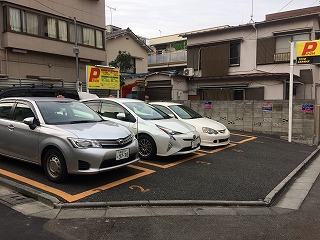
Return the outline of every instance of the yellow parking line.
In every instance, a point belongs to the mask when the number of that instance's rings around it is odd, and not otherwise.
[[[2,169],[0,169],[0,174],[4,175],[11,178],[43,190],[54,194],[64,199],[69,202],[72,202],[94,194],[111,188],[122,184],[133,180],[153,173],[155,172],[154,170],[132,165],[128,165],[128,167],[129,167],[143,171],[142,173],[136,174],[132,176],[124,178],[114,182],[98,187],[89,190],[75,195],[72,195],[60,190],[46,185],[33,180],[27,178],[7,171]]]
[[[238,144],[233,143],[229,143],[229,144],[224,146],[217,149],[215,149],[209,152],[210,153],[215,153],[226,149],[232,147],[236,146]]]
[[[58,196],[60,196],[64,198],[69,198],[73,196],[63,191],[51,187],[38,182],[22,176],[16,174],[2,169],[0,169],[0,174],[11,178],[17,180],[21,182],[27,183],[27,184],[52,193]]]
[[[169,168],[173,166],[175,166],[179,164],[193,159],[196,158],[203,156],[205,156],[205,154],[202,154],[197,152],[193,154],[195,155],[190,157],[168,164],[164,165],[162,165],[153,163],[140,160],[139,159],[139,163],[141,163],[153,166],[164,169]]]
[[[258,137],[252,136],[251,136],[240,134],[231,133],[231,135],[239,136],[248,138],[241,141],[237,142],[232,141],[232,143],[242,144],[242,143],[254,140]]]

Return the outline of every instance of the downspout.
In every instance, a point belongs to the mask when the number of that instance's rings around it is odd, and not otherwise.
[[[318,88],[320,85],[319,83],[315,83],[315,107],[316,113],[315,117],[314,136],[313,144],[316,145],[318,145],[320,136],[319,137],[320,133],[320,108],[318,106]]]
[[[8,51],[9,50],[5,49],[5,55],[6,69],[6,74],[9,78],[8,65]]]
[[[252,70],[257,70],[257,43],[258,35],[258,31],[255,25],[255,21],[254,23],[253,21],[252,26],[255,30],[255,47],[254,62],[254,69]]]

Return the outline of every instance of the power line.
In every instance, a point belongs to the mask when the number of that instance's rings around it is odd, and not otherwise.
[[[280,12],[291,3],[295,0],[292,0],[288,2],[285,6],[281,8],[278,12]]]

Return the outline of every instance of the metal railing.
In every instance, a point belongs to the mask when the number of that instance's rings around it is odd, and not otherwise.
[[[182,51],[170,52],[165,52],[161,54],[157,54],[151,55],[148,56],[148,64],[158,64],[165,63],[187,61],[187,51],[185,50],[180,50]]]

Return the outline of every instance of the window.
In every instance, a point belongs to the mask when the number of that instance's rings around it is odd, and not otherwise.
[[[117,114],[121,112],[121,113],[128,112],[125,109],[116,104],[107,102],[103,102],[102,105],[101,110],[101,114],[102,116],[112,118],[117,119]]]
[[[73,23],[69,23],[69,32],[70,40],[71,42],[75,42],[75,30],[74,25]],[[80,25],[77,25],[77,43],[81,43],[83,42],[82,39],[82,29]]]
[[[85,104],[95,111],[95,112],[100,113],[100,105],[101,105],[100,101],[87,101],[89,102],[84,102]]]
[[[94,30],[86,27],[83,27],[83,43],[84,45],[95,46],[95,37],[94,33],[95,34]]]
[[[130,61],[132,66],[130,69],[124,69],[124,72],[129,73],[136,73],[136,62],[134,57],[132,57]]]
[[[57,38],[57,20],[54,18],[48,17],[47,20],[48,36],[48,37],[53,38]]]
[[[300,34],[291,35],[277,36],[276,39],[276,53],[289,53],[290,51],[290,42],[295,41],[306,41],[310,40],[310,33],[304,33]]]
[[[28,105],[20,103],[18,103],[15,108],[14,115],[14,116],[13,120],[20,121],[22,122],[25,118],[32,117],[34,117],[34,114],[30,107]]]
[[[49,14],[43,14],[39,12],[35,13],[28,10],[16,8],[8,6],[3,8],[4,12],[3,16],[4,20],[4,26],[3,31],[21,32],[24,34],[28,34],[35,35],[51,39],[67,42],[75,42],[75,33],[74,22],[70,20],[63,20],[57,17],[53,16],[49,16]],[[100,49],[104,49],[104,35],[103,30],[98,29],[83,25],[79,23],[77,26],[77,43],[80,44]]]
[[[0,118],[6,119],[10,119],[10,114],[12,107],[14,103],[0,103]]]
[[[19,31],[20,33],[21,29],[21,14],[19,9],[14,8],[10,8],[9,11],[10,21],[9,19],[10,23],[10,30],[15,31]]]
[[[102,31],[98,30],[96,30],[96,47],[99,48],[103,48],[103,35]]]
[[[240,63],[240,43],[238,42],[230,42],[230,59],[229,61],[230,65],[239,65]]]
[[[67,41],[67,23],[66,21],[58,20],[58,28],[59,36],[59,40],[63,41]]]
[[[24,32],[31,34],[38,35],[39,35],[39,19],[38,15],[34,14],[35,13],[24,12],[25,19],[26,20],[22,22],[26,23],[24,25]]]

